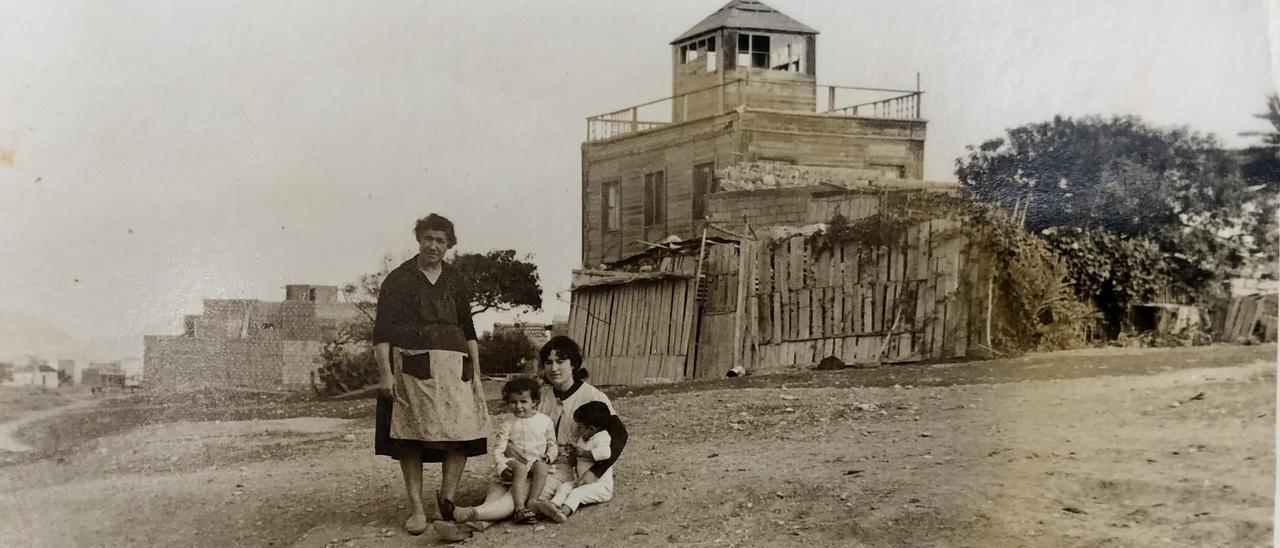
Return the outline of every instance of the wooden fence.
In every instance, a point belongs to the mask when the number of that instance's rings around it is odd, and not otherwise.
[[[692,276],[685,278],[667,278],[574,289],[569,324],[569,334],[582,346],[593,384],[636,384],[653,377],[675,382],[685,378],[686,358],[689,354],[690,340],[696,326],[696,289]]]
[[[1249,295],[1234,297],[1219,307],[1219,317],[1214,325],[1217,341],[1233,342],[1255,336],[1262,341],[1275,341],[1277,337],[1277,295]]]
[[[803,235],[772,241],[743,242],[737,268],[743,275],[717,278],[718,269],[727,268],[731,261],[710,262],[708,310],[719,310],[731,304],[717,302],[717,284],[737,284],[735,309],[742,310],[733,332],[733,361],[751,369],[812,365],[831,355],[847,364],[915,361],[964,357],[971,344],[984,341],[988,299],[987,280],[992,265],[982,262],[952,221],[936,220],[910,227],[897,245],[877,246],[846,242],[819,249]],[[703,369],[704,357],[699,348],[698,368]]]

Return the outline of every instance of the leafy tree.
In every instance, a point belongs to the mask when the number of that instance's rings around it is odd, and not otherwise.
[[[523,307],[532,310],[541,310],[542,293],[536,267],[531,261],[531,256],[527,256],[522,260],[517,258],[515,250],[495,250],[482,254],[458,254],[451,263],[458,271],[467,291],[471,296],[473,314],[491,310],[505,311]]]
[[[495,333],[486,333],[478,340],[481,359],[482,372],[488,374],[514,373],[519,371],[522,361],[536,356],[537,350],[532,343],[521,333],[517,331],[499,331]]]
[[[1277,224],[1276,212],[1280,202],[1280,141],[1280,95],[1270,95],[1267,102],[1267,112],[1254,116],[1268,121],[1272,127],[1271,131],[1261,132],[1246,132],[1241,135],[1262,137],[1263,145],[1246,148],[1240,151],[1241,171],[1247,183],[1260,190],[1263,195],[1255,204],[1260,222],[1254,228],[1252,236],[1262,249],[1256,255],[1257,262],[1274,266],[1278,259],[1277,254],[1280,250],[1280,228]]]
[[[1157,129],[1132,116],[1106,119],[1096,117],[1074,118],[1056,117],[1051,121],[1029,124],[1008,130],[1007,135],[968,149],[968,155],[957,160],[957,174],[970,197],[999,204],[1010,211],[1021,211],[1026,227],[1034,231],[1061,226],[1106,230],[1121,236],[1148,238],[1173,259],[1173,278],[1194,292],[1205,288],[1210,280],[1228,270],[1241,266],[1257,244],[1250,236],[1259,220],[1256,209],[1249,206],[1256,196],[1241,176],[1237,155],[1222,148],[1216,139],[1183,128]]]

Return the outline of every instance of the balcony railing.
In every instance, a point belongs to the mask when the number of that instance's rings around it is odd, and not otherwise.
[[[703,104],[714,101],[718,112],[726,112],[740,106],[746,97],[745,86],[815,86],[815,112],[837,116],[917,120],[921,119],[921,91],[834,85],[817,85],[801,82],[738,79],[686,93],[655,100],[587,118],[587,142],[603,140],[653,129],[689,120],[690,103]],[[726,104],[726,97],[736,98],[736,104]]]

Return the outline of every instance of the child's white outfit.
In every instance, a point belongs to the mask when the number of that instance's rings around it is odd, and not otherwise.
[[[610,501],[613,494],[613,467],[610,467],[598,480],[592,483],[575,487],[571,481],[560,483],[550,503],[566,506],[575,512],[580,505]],[[601,430],[586,440],[579,438],[572,444],[573,452],[570,456],[570,460],[576,460],[576,478],[582,477],[596,462],[609,459],[611,455],[610,447],[612,440],[608,432]]]
[[[508,448],[512,449],[530,465],[539,460],[544,460],[549,463],[554,462],[558,453],[558,447],[556,441],[556,428],[551,418],[540,412],[534,412],[530,417],[522,418],[509,415],[510,419],[501,422],[498,429],[496,444],[493,453],[495,464],[494,474],[499,477],[503,471],[509,469],[512,459],[506,455]]]

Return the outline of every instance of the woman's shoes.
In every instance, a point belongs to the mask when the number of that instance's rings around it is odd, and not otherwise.
[[[455,505],[452,501],[441,496],[437,495],[438,508],[440,512],[442,519],[446,521],[455,521]]]
[[[420,515],[416,514],[412,516],[405,522],[404,527],[407,532],[412,535],[420,535],[428,528],[428,521],[425,515]]]

